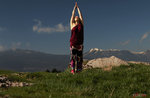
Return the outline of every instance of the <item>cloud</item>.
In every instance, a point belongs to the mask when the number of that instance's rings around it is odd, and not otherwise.
[[[123,47],[124,46],[130,43],[130,40],[125,41],[120,43]]]
[[[13,42],[11,48],[13,50],[15,50],[21,46],[23,44],[20,42]]]
[[[150,32],[147,32],[141,37],[140,42],[141,42],[145,39],[147,38],[150,33]]]
[[[4,51],[6,48],[4,46],[0,45],[0,51]]]
[[[37,24],[33,26],[33,31],[39,33],[40,34],[41,33],[45,33],[49,34],[57,32],[68,32],[69,30],[69,26],[65,26],[61,23],[58,24],[53,27],[47,27],[43,26],[41,21],[36,19],[33,21],[37,22]]]

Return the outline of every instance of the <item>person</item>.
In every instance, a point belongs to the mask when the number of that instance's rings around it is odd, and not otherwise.
[[[72,12],[72,14],[70,22],[71,33],[70,42],[70,48],[71,54],[70,59],[71,73],[74,74],[77,72],[78,72],[82,71],[83,55],[83,44],[84,34],[84,30],[83,25],[84,27],[83,18],[79,8],[77,4],[77,1]],[[80,17],[76,16],[75,17],[75,12],[77,8],[79,16]],[[77,68],[75,71],[75,63],[77,60]]]

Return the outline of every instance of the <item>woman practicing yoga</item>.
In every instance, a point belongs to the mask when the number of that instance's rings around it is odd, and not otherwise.
[[[77,1],[76,3],[73,10],[70,22],[71,33],[70,44],[70,48],[71,54],[70,58],[71,72],[73,75],[75,72],[79,72],[82,71],[83,55],[83,44],[84,32],[83,25],[84,27],[83,19],[82,15],[77,4]],[[78,11],[79,17],[77,16],[75,16],[75,12],[76,8]],[[75,63],[77,60],[77,68],[75,71]]]

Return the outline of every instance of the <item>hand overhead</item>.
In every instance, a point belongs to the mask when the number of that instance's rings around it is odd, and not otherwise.
[[[77,5],[77,1],[75,4],[75,8],[79,7]]]
[[[83,25],[84,24],[82,15],[80,10],[77,4],[77,2],[75,2],[75,5],[73,9],[72,14],[70,21],[70,25],[72,29],[75,19],[74,21],[75,17],[75,12],[77,8],[77,10],[79,15],[80,21]]]

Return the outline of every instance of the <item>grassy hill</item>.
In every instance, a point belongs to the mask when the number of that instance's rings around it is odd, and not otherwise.
[[[22,73],[19,75],[13,74],[18,72],[4,71],[0,71],[0,75],[4,75],[8,77],[8,79],[12,80],[13,81],[24,81],[32,83],[34,83],[34,85],[30,86],[20,87],[0,88],[0,96],[6,96],[6,95],[10,96],[10,98],[57,98],[64,98],[68,97],[75,98],[123,98],[132,98],[137,96],[132,94],[137,94],[138,97],[147,96],[145,97],[150,97],[150,88],[149,90],[150,84],[150,66],[143,65],[137,64],[130,64],[129,66],[125,66],[123,65],[119,67],[113,67],[111,71],[104,71],[101,69],[90,69],[84,70],[80,73],[73,75],[69,73],[69,69],[68,69],[64,72],[58,73],[44,72]]]

